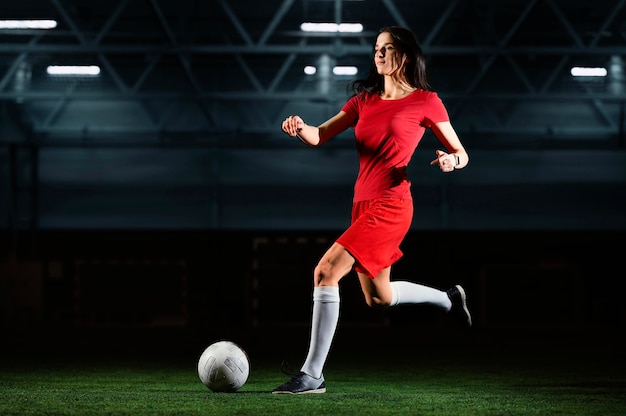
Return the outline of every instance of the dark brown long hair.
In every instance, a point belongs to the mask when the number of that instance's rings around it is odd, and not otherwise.
[[[406,61],[403,69],[406,80],[413,87],[425,90],[430,90],[430,86],[428,82],[426,68],[425,56],[421,47],[412,31],[406,28],[398,26],[388,26],[379,30],[377,36],[385,32],[389,33],[393,39],[394,45],[400,54],[406,54],[408,59]],[[377,72],[373,57],[372,57],[369,74],[366,79],[357,79],[351,83],[351,88],[356,95],[360,95],[364,93],[376,93],[384,90],[384,77]]]

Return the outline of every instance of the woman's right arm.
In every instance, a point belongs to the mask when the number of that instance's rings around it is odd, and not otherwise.
[[[347,129],[354,123],[354,119],[345,112],[341,111],[334,116],[318,126],[312,126],[305,123],[302,118],[296,115],[287,117],[282,124],[282,130],[290,136],[299,138],[306,144],[313,147],[318,146],[324,143]]]

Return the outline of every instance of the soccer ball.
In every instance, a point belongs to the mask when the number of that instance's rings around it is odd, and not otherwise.
[[[211,390],[215,392],[235,392],[245,384],[249,375],[250,366],[248,357],[245,351],[236,344],[230,341],[218,341],[208,346],[201,355],[198,362],[198,375],[203,384]]]

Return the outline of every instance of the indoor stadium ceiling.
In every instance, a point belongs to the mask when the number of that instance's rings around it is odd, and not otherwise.
[[[417,34],[429,59],[430,81],[448,105],[455,126],[466,137],[480,137],[476,144],[483,147],[528,148],[541,144],[559,147],[610,147],[624,140],[624,105],[626,89],[622,59],[626,53],[626,0],[460,0],[438,1],[394,0],[202,0],[95,0],[26,0],[3,2],[1,18],[44,18],[58,20],[57,28],[45,31],[0,31],[0,97],[6,117],[18,116],[23,135],[47,143],[95,139],[121,143],[132,141],[206,141],[223,146],[266,146],[281,134],[277,127],[287,114],[297,112],[313,124],[334,113],[345,100],[349,77],[324,73],[304,75],[305,65],[335,64],[357,66],[360,77],[367,73],[373,40],[379,28],[392,24],[408,26]],[[353,34],[308,34],[300,31],[301,22],[362,22],[365,31]],[[46,66],[51,65],[100,65],[101,75],[90,80],[47,76]],[[572,66],[607,67],[608,77],[574,79],[569,72]]]
[[[626,83],[623,61],[626,57],[626,0],[187,0],[22,0],[2,2],[0,19],[55,19],[58,26],[49,30],[0,30],[0,217],[9,229],[66,228],[144,228],[344,229],[357,167],[351,130],[315,151],[281,133],[280,124],[288,114],[299,114],[310,124],[317,124],[336,113],[348,97],[349,81],[367,74],[377,30],[396,23],[413,29],[427,54],[430,83],[447,105],[453,123],[471,155],[470,167],[455,175],[442,175],[429,165],[437,143],[428,131],[409,170],[416,198],[415,228],[485,229],[626,229]],[[310,33],[299,30],[302,22],[362,23],[362,33]],[[82,78],[47,75],[48,65],[99,65],[100,76]],[[606,77],[572,77],[570,69],[579,66],[607,69]],[[357,76],[333,75],[331,66],[356,66]],[[307,65],[319,68],[314,75],[305,75]]]

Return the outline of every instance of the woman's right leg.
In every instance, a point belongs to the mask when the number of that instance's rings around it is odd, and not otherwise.
[[[308,353],[305,361],[299,373],[290,380],[272,391],[275,393],[301,394],[306,393],[325,393],[325,383],[322,371],[330,349],[338,321],[340,304],[339,283],[342,277],[350,272],[355,261],[353,257],[340,245],[335,243],[324,255],[316,267],[314,273],[313,305],[311,335]]]
[[[355,261],[353,257],[340,245],[336,243],[324,254],[314,271],[313,306],[311,336],[309,350],[306,361],[300,370],[317,378],[321,377],[323,366],[326,360],[338,322],[340,305],[339,283],[340,279],[350,272]]]

